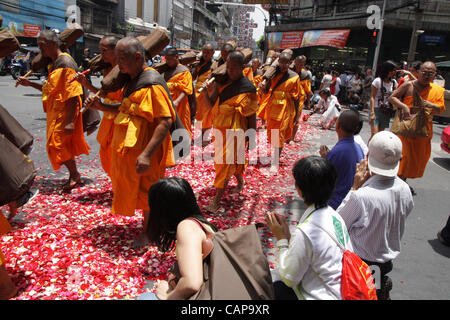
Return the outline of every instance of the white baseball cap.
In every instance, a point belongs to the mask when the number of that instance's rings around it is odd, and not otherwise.
[[[390,177],[394,177],[398,174],[400,163],[402,156],[402,142],[396,135],[388,131],[382,131],[373,136],[373,137],[369,144],[368,164],[370,172],[380,175]]]

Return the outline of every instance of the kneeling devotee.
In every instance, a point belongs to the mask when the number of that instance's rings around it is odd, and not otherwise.
[[[145,51],[140,41],[131,37],[126,37],[118,42],[116,49],[117,61],[121,72],[130,75],[131,79],[124,87],[123,99],[120,105],[110,105],[100,102],[100,98],[93,96],[87,99],[86,104],[91,105],[102,111],[113,112],[119,112],[115,120],[113,139],[111,144],[112,150],[112,164],[111,177],[114,196],[113,195],[112,213],[127,216],[133,216],[136,209],[142,209],[144,213],[144,231],[135,242],[134,247],[139,247],[145,244],[145,236],[150,209],[148,203],[148,191],[152,185],[165,176],[166,167],[174,164],[173,147],[170,135],[170,128],[175,120],[176,114],[171,101],[169,89],[161,75],[145,63]]]
[[[236,51],[229,54],[227,62],[227,71],[230,81],[223,86],[215,85],[214,89],[211,96],[205,93],[201,96],[205,105],[213,109],[214,122],[215,166],[216,175],[214,185],[217,190],[215,197],[207,208],[207,210],[214,213],[218,211],[219,207],[219,203],[224,193],[230,178],[234,176],[237,178],[238,184],[234,192],[241,192],[244,186],[244,180],[243,176],[247,163],[245,159],[245,137],[249,138],[249,147],[254,147],[256,135],[250,134],[248,130],[252,129],[256,130],[256,114],[258,107],[256,89],[249,79],[244,77],[243,73],[245,58],[241,52]]]
[[[77,69],[77,64],[69,54],[60,50],[59,45],[59,39],[56,33],[50,30],[44,30],[39,35],[37,42],[43,56],[51,58],[52,63],[49,67],[49,74],[48,79],[43,85],[36,83],[30,81],[24,77],[18,79],[19,84],[25,86],[30,86],[38,90],[42,91],[43,111],[47,113],[47,153],[54,170],[58,170],[62,165],[66,166],[70,174],[68,182],[65,184],[64,189],[69,190],[81,184],[81,176],[77,169],[75,157],[84,154],[89,155],[89,147],[84,138],[81,109],[82,105],[82,101],[83,89],[80,83],[69,81],[76,75]]]

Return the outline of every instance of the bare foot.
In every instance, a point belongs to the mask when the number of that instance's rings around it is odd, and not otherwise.
[[[219,204],[214,201],[212,201],[206,208],[207,211],[213,213],[217,213],[220,207]]]
[[[148,245],[149,244],[149,240],[146,234],[145,233],[141,233],[134,241],[132,245],[132,247],[134,250],[138,250]]]
[[[81,180],[81,176],[79,173],[77,176],[73,177],[69,177],[69,178],[68,182],[64,185],[64,191],[70,191],[76,187],[82,185]]]
[[[14,201],[10,203],[9,204],[9,208],[10,214],[7,220],[10,221],[12,221],[15,216],[16,216],[17,212],[17,205],[15,201]]]
[[[242,192],[244,187],[243,184],[239,184],[234,188],[232,188],[231,193],[238,193],[238,194]]]
[[[291,140],[290,142],[289,140],[289,145],[291,146],[295,146],[296,142],[295,144],[295,140]]]

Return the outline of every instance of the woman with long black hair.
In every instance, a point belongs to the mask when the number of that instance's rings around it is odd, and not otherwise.
[[[148,223],[147,233],[150,243],[158,247],[160,251],[165,252],[175,249],[178,268],[177,275],[171,274],[168,280],[159,282],[156,287],[156,294],[144,294],[138,299],[143,300],[182,300],[190,297],[200,290],[203,280],[203,259],[212,251],[212,243],[209,236],[216,231],[215,227],[204,217],[198,205],[192,188],[188,182],[181,178],[171,177],[159,181],[150,188],[148,197],[151,210]]]

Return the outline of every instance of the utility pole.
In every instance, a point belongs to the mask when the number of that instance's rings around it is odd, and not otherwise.
[[[380,51],[382,39],[383,32],[384,26],[385,11],[386,7],[387,0],[384,0],[383,6],[381,19],[380,22],[380,32],[378,33],[377,46],[375,52],[374,60],[373,65],[373,71],[376,72],[377,68]]]
[[[423,9],[421,9],[420,4],[420,0],[419,0],[414,10],[415,12],[415,21],[411,37],[410,46],[408,54],[408,58],[407,60],[409,66],[415,59],[418,40],[419,36],[424,32],[420,30],[420,29],[423,17]]]

